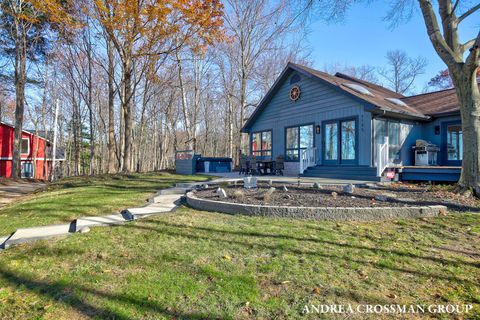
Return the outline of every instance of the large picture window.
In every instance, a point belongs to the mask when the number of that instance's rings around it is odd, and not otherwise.
[[[286,128],[286,153],[285,151],[287,161],[298,161],[299,159],[301,150],[313,147],[314,143],[314,127],[312,123],[311,125],[307,125],[291,127]]]
[[[266,158],[271,157],[272,153],[272,130],[267,130],[269,131],[265,131],[257,132],[253,133],[251,137],[251,146],[252,156],[257,157],[261,157]]]

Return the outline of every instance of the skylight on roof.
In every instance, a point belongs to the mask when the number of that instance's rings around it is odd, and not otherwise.
[[[385,98],[385,100],[386,100],[397,105],[407,107],[409,106],[401,100],[396,98]]]
[[[369,90],[362,86],[357,84],[349,83],[344,83],[345,86],[359,93],[371,96],[374,96],[374,94],[369,91]]]

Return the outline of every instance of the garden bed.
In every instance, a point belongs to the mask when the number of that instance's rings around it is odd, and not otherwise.
[[[195,196],[199,198],[215,201],[256,205],[303,207],[326,207],[339,208],[350,207],[357,208],[429,206],[436,205],[443,205],[450,209],[458,211],[480,211],[478,200],[463,197],[456,194],[447,187],[433,187],[426,185],[402,184],[393,184],[388,186],[371,188],[365,187],[355,187],[352,193],[343,192],[343,186],[324,186],[320,189],[302,186],[287,185],[288,192],[283,190],[283,185],[273,185],[276,189],[269,197],[263,196],[271,186],[265,182],[254,189],[244,189],[242,184],[222,186],[227,194],[227,198],[221,198],[216,194],[216,188],[201,189],[196,191]]]
[[[315,220],[358,221],[390,220],[403,218],[430,217],[447,214],[448,207],[473,211],[478,211],[478,207],[468,207],[468,200],[463,203],[460,198],[456,200],[454,196],[437,198],[437,194],[421,188],[400,188],[396,187],[354,188],[354,192],[344,192],[343,186],[325,186],[318,188],[290,185],[285,187],[277,184],[276,188],[267,184],[259,184],[258,188],[246,189],[241,185],[223,185],[224,196],[213,187],[189,192],[186,198],[188,205],[199,210],[256,216],[309,219]]]

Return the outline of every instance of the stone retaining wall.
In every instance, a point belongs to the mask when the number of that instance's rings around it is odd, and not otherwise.
[[[447,212],[447,208],[441,205],[433,206],[390,207],[368,207],[360,208],[348,207],[344,208],[340,207],[300,207],[274,206],[243,204],[234,203],[204,199],[196,197],[194,192],[188,192],[186,198],[188,205],[199,210],[255,216],[294,218],[320,220],[345,221],[362,221],[391,220],[400,218],[429,217],[438,216],[440,212]]]

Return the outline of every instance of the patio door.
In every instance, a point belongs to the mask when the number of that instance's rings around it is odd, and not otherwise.
[[[357,135],[357,120],[353,118],[351,119],[346,119],[327,121],[323,123],[323,164],[337,165],[357,164]]]

